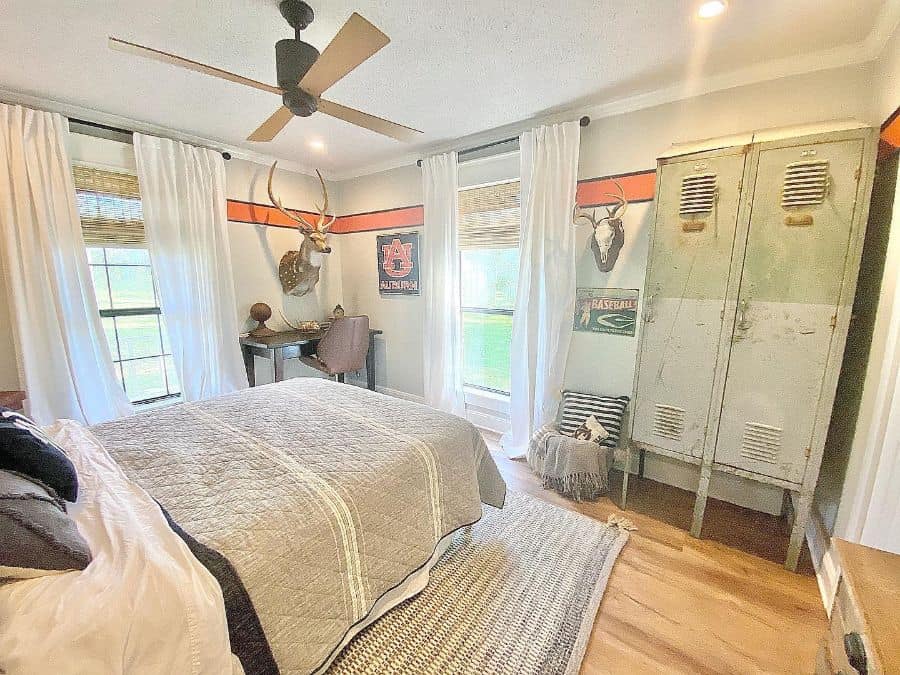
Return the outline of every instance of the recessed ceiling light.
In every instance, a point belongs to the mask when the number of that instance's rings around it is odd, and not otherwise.
[[[325,145],[323,141],[318,139],[310,140],[308,144],[311,149],[318,151],[322,151],[325,149]]]
[[[726,8],[726,2],[723,0],[709,0],[701,5],[698,10],[698,16],[703,19],[707,19],[715,17],[722,14]]]

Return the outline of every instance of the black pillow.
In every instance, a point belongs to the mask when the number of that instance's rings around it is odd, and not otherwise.
[[[52,489],[19,474],[0,470],[0,540],[3,544],[0,548],[0,581],[38,577],[54,571],[82,570],[91,562],[91,553],[88,545],[66,512],[65,504]]]
[[[76,469],[62,449],[45,436],[33,422],[23,415],[7,408],[0,407],[0,469],[17,472],[33,478],[52,488],[64,499],[71,502],[76,502],[78,489]]]

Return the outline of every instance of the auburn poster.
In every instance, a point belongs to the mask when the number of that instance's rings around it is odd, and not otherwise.
[[[376,236],[378,264],[379,291],[381,295],[418,295],[420,291],[419,246],[419,234],[415,232],[383,235]]]

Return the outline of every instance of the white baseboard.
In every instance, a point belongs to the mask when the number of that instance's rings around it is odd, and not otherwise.
[[[505,433],[509,428],[509,421],[508,417],[501,417],[474,410],[467,408],[466,413],[466,418],[477,427],[499,434]]]
[[[836,593],[841,571],[836,552],[830,541],[830,537],[827,532],[820,516],[814,509],[810,517],[806,533],[806,538],[815,570],[817,582],[826,612],[830,615]]]
[[[376,390],[381,393],[394,397],[422,404],[425,404],[425,400],[423,396],[402,391],[386,387],[376,386]]]

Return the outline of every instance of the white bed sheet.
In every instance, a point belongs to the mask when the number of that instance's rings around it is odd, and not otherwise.
[[[86,569],[0,585],[0,671],[9,675],[51,673],[62,675],[88,674],[165,673],[222,675],[243,672],[239,663],[231,653],[222,594],[219,585],[168,526],[158,506],[145,491],[129,480],[95,437],[85,428],[72,421],[59,422],[48,429],[50,436],[64,448],[77,469],[79,480],[79,501],[69,511],[94,556]]]

